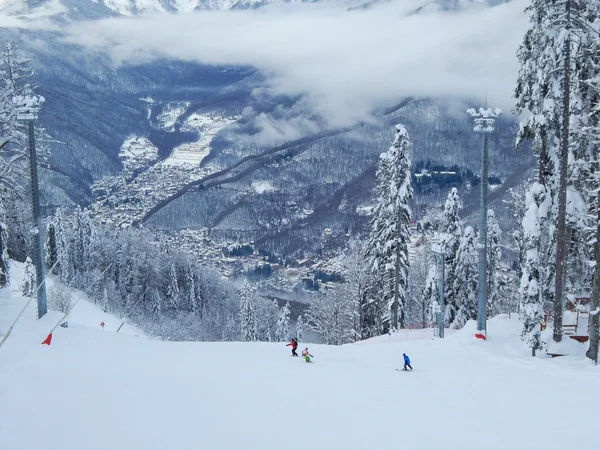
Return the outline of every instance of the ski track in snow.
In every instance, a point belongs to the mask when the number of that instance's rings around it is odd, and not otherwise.
[[[291,358],[284,343],[174,343],[147,339],[132,327],[124,334],[101,330],[98,322],[117,323],[120,319],[106,315],[84,299],[75,307],[67,328],[56,329],[51,346],[39,345],[61,315],[53,312],[36,322],[35,307],[29,308],[0,352],[0,448],[15,450],[42,448],[46,450],[199,450],[268,450],[282,447],[288,450],[363,450],[389,448],[416,450],[516,450],[589,449],[598,446],[593,433],[581,431],[594,428],[597,418],[589,413],[600,400],[600,391],[591,389],[599,379],[600,369],[579,358],[531,358],[519,339],[520,322],[501,317],[489,321],[489,341],[473,339],[474,324],[443,339],[423,339],[423,332],[394,343],[378,338],[355,345],[337,347],[308,344],[316,364],[307,364],[300,358]],[[0,291],[0,336],[5,332],[25,301],[14,293],[16,286]],[[409,375],[400,372],[403,351],[410,355],[415,372]]]

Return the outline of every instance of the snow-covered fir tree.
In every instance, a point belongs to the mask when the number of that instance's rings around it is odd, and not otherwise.
[[[592,243],[594,239],[596,210],[598,191],[598,180],[596,176],[599,168],[600,156],[598,136],[595,132],[600,121],[600,113],[598,106],[600,99],[599,83],[600,77],[600,1],[588,1],[572,3],[573,26],[572,30],[574,47],[573,64],[574,68],[571,80],[572,93],[570,117],[570,145],[569,152],[568,185],[566,195],[566,228],[568,248],[568,259],[566,263],[565,292],[574,295],[591,290],[593,274],[590,262],[595,259]]]
[[[162,302],[161,295],[157,288],[151,290],[150,295],[150,310],[153,316],[156,318],[160,316],[162,312]]]
[[[478,257],[477,244],[478,236],[473,227],[467,225],[457,253],[454,277],[453,291],[456,295],[455,300],[457,306],[457,310],[455,318],[450,324],[452,328],[462,328],[468,320],[476,319],[477,315],[478,281]]]
[[[30,257],[27,257],[25,262],[23,283],[21,287],[21,291],[23,296],[30,297],[36,293],[37,287],[36,275],[35,268]]]
[[[93,224],[89,213],[85,208],[84,210],[78,209],[74,215],[73,232],[72,259],[73,263],[74,275],[78,276],[78,280],[75,282],[78,286],[83,284],[79,273],[84,270],[88,261],[88,257],[92,236],[92,230]]]
[[[587,74],[588,98],[588,105],[589,113],[583,117],[582,132],[586,134],[588,147],[581,152],[582,156],[576,160],[583,175],[581,183],[583,186],[582,190],[588,204],[590,224],[590,236],[583,240],[594,245],[590,248],[590,256],[595,263],[592,279],[590,308],[591,312],[589,329],[590,333],[589,346],[586,356],[597,363],[600,345],[600,188],[600,131],[600,76],[597,72],[600,68],[600,48],[600,40],[594,37],[600,36],[600,4],[596,2],[587,2],[586,21],[593,31],[588,34],[586,40],[589,44],[586,55],[589,73]]]
[[[498,220],[496,218],[494,211],[490,209],[487,212],[487,262],[486,266],[487,270],[487,301],[488,315],[492,316],[496,314],[496,309],[500,300],[500,265],[502,256],[501,247],[501,242],[502,234]]]
[[[256,302],[256,288],[247,281],[245,281],[240,292],[240,320],[241,340],[246,342],[257,341],[259,340],[259,335]]]
[[[523,320],[523,326],[522,337],[532,350],[532,355],[535,356],[536,351],[542,349],[540,325],[543,318],[543,307],[540,284],[541,278],[539,253],[541,232],[539,208],[545,205],[547,199],[545,186],[539,183],[535,183],[527,195],[527,208],[522,225],[524,232],[525,264],[522,269],[522,276],[520,284],[521,313]]]
[[[170,307],[174,309],[178,308],[180,304],[180,292],[177,274],[176,268],[174,263],[172,263],[169,269],[168,276],[168,286],[166,295],[166,299]]]
[[[255,307],[257,322],[257,328],[258,336],[257,341],[273,342],[277,341],[277,326],[280,310],[277,302],[275,299],[271,300],[261,296],[257,296],[256,299],[256,309]]]
[[[411,213],[409,202],[413,194],[411,182],[410,138],[404,125],[398,124],[395,128],[395,139],[388,152],[381,154],[379,167],[377,171],[377,186],[375,192],[375,204],[367,248],[372,270],[381,281],[383,290],[380,294],[383,305],[380,309],[382,315],[383,331],[404,326],[404,306],[406,295],[409,261],[408,255],[409,227]]]
[[[290,307],[289,302],[286,302],[284,306],[280,308],[279,315],[277,323],[277,327],[275,335],[276,337],[276,341],[283,341],[288,339],[289,335],[290,313]]]
[[[227,319],[224,326],[223,330],[222,341],[236,341],[239,337],[239,328],[236,322],[234,315],[230,314]]]
[[[438,282],[438,270],[436,266],[432,264],[429,268],[422,296],[422,301],[425,307],[425,311],[426,323],[430,324],[438,321],[438,315],[440,310]]]
[[[55,233],[55,238],[57,259],[58,263],[57,270],[60,280],[63,283],[68,284],[71,277],[72,272],[70,267],[69,248],[65,234],[64,225],[64,221],[62,211],[58,209],[54,217],[53,221]]]
[[[294,334],[299,343],[303,340],[305,325],[304,320],[302,314],[300,314],[297,319]]]
[[[187,297],[187,302],[189,310],[193,313],[197,313],[199,308],[198,301],[198,295],[197,297],[195,278],[191,267],[188,267],[186,271],[185,281]]]
[[[527,192],[530,186],[533,182],[531,178],[528,178],[515,187],[509,189],[506,197],[501,201],[507,205],[512,214],[514,221],[517,225],[510,234],[512,238],[513,245],[507,247],[516,254],[518,258],[517,273],[517,279],[520,280],[522,275],[521,269],[524,265],[525,255],[522,223],[525,212],[525,201]]]
[[[417,230],[427,236],[433,236],[433,234],[440,231],[442,223],[444,222],[444,210],[434,206],[431,206],[426,208],[425,212],[417,223]]]
[[[110,302],[107,289],[106,286],[103,290],[102,298],[100,304],[103,311],[103,312],[108,313],[110,309]]]
[[[455,322],[459,307],[459,295],[456,289],[460,284],[456,274],[458,253],[463,237],[463,226],[459,211],[463,210],[457,188],[452,188],[445,203],[443,217],[440,232],[434,236],[434,240],[439,240],[445,251],[445,268],[444,272],[445,300],[446,309],[445,314],[446,326]]]
[[[519,114],[527,110],[531,115],[522,121],[516,144],[528,139],[532,141],[532,146],[538,157],[538,178],[527,194],[526,217],[523,221],[523,237],[526,256],[521,283],[521,300],[525,322],[524,335],[534,350],[541,348],[539,341],[539,334],[535,334],[535,321],[544,309],[539,299],[544,303],[553,304],[554,263],[550,262],[555,251],[555,237],[552,229],[556,215],[556,196],[558,188],[558,159],[557,136],[560,120],[556,113],[555,106],[561,100],[555,96],[560,92],[557,86],[559,80],[552,80],[550,73],[555,67],[550,65],[544,53],[544,47],[550,45],[555,49],[555,43],[549,41],[550,37],[546,35],[545,26],[549,12],[543,1],[533,1],[527,9],[530,19],[530,24],[517,54],[521,66],[515,94],[517,102],[515,110]]]
[[[496,281],[497,296],[494,305],[494,309],[490,314],[508,314],[510,318],[512,313],[520,311],[519,306],[519,300],[520,296],[519,291],[519,285],[522,274],[518,271],[502,262],[499,265],[497,270]]]
[[[53,268],[53,274],[57,274],[57,268],[54,266],[57,262],[57,254],[56,237],[55,228],[52,220],[49,220],[46,226],[46,236],[44,252],[46,270]]]

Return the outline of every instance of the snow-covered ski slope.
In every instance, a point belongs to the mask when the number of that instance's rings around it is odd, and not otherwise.
[[[442,340],[408,338],[398,342],[373,341],[340,347],[309,345],[315,364],[291,356],[284,343],[172,343],[101,330],[91,310],[77,317],[76,309],[67,329],[58,327],[50,347],[40,344],[59,316],[53,312],[36,322],[29,310],[0,351],[0,449],[21,450],[354,450],[389,449],[422,450],[585,450],[599,447],[595,430],[600,399],[600,369],[581,358],[530,358],[518,338],[519,322],[505,318],[492,319],[489,324],[490,339],[485,343],[472,338],[472,324]],[[0,336],[4,333],[23,300],[6,290],[0,291]],[[400,372],[403,351],[410,355],[415,372]]]

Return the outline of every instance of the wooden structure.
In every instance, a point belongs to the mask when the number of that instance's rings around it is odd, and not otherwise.
[[[567,310],[570,314],[565,314],[563,326],[563,335],[580,343],[583,344],[589,340],[589,312],[578,310],[580,305],[585,305],[585,303],[574,304],[573,302],[567,302]],[[544,330],[549,322],[551,323],[552,315],[547,313],[541,323],[541,330]],[[564,356],[563,354],[551,353],[547,353],[550,357]],[[590,298],[582,298],[582,300],[588,299]]]

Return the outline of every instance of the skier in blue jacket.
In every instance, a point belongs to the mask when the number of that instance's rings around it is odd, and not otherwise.
[[[411,369],[409,370],[413,370],[412,366],[410,364],[410,360],[408,356],[404,353],[403,352],[404,364],[403,370],[408,370],[407,367]]]

